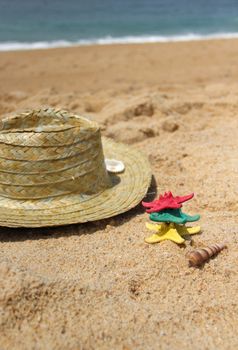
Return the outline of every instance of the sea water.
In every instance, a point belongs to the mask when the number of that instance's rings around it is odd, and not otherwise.
[[[0,0],[0,50],[32,49],[37,48],[60,47],[76,45],[123,43],[160,42],[186,40],[197,40],[205,38],[227,38],[238,37],[238,0]]]

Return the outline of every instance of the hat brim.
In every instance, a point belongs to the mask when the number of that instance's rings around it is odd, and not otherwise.
[[[80,194],[74,194],[52,199],[31,201],[27,200],[16,200],[0,197],[0,226],[13,227],[35,227],[56,226],[93,221],[111,217],[127,211],[136,206],[142,200],[146,193],[150,184],[152,175],[149,163],[146,157],[136,150],[131,147],[115,142],[107,138],[102,138],[103,151],[105,158],[110,158],[119,160],[123,162],[125,166],[124,172],[119,174],[111,175],[114,185],[111,187],[95,195],[84,196]]]

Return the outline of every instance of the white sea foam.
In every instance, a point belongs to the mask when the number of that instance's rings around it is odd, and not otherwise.
[[[136,36],[114,37],[108,36],[103,38],[95,39],[84,39],[72,42],[64,40],[49,41],[42,41],[30,43],[31,42],[0,42],[0,51],[30,50],[55,48],[75,46],[103,45],[118,44],[131,44],[150,43],[154,43],[179,42],[190,41],[228,39],[238,38],[238,33],[223,33],[205,34],[203,35],[190,33],[185,35],[163,36],[158,35],[142,36]]]

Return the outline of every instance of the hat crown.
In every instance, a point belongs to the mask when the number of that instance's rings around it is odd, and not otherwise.
[[[100,128],[96,123],[80,116],[72,115],[65,111],[49,109],[41,109],[23,113],[0,120],[0,196],[15,199],[45,199],[75,193],[90,194],[97,193],[110,186],[110,179],[106,170],[101,141]]]

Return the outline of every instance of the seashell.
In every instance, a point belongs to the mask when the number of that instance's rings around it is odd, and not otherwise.
[[[125,166],[123,162],[118,160],[112,159],[107,159],[109,158],[105,159],[106,168],[108,172],[115,173],[120,173],[124,171],[125,170]]]
[[[227,248],[226,244],[220,243],[219,244],[215,244],[207,247],[201,248],[188,252],[186,255],[189,261],[189,265],[194,267],[199,266],[203,264],[208,261],[211,257],[217,254],[222,250],[226,248]]]

